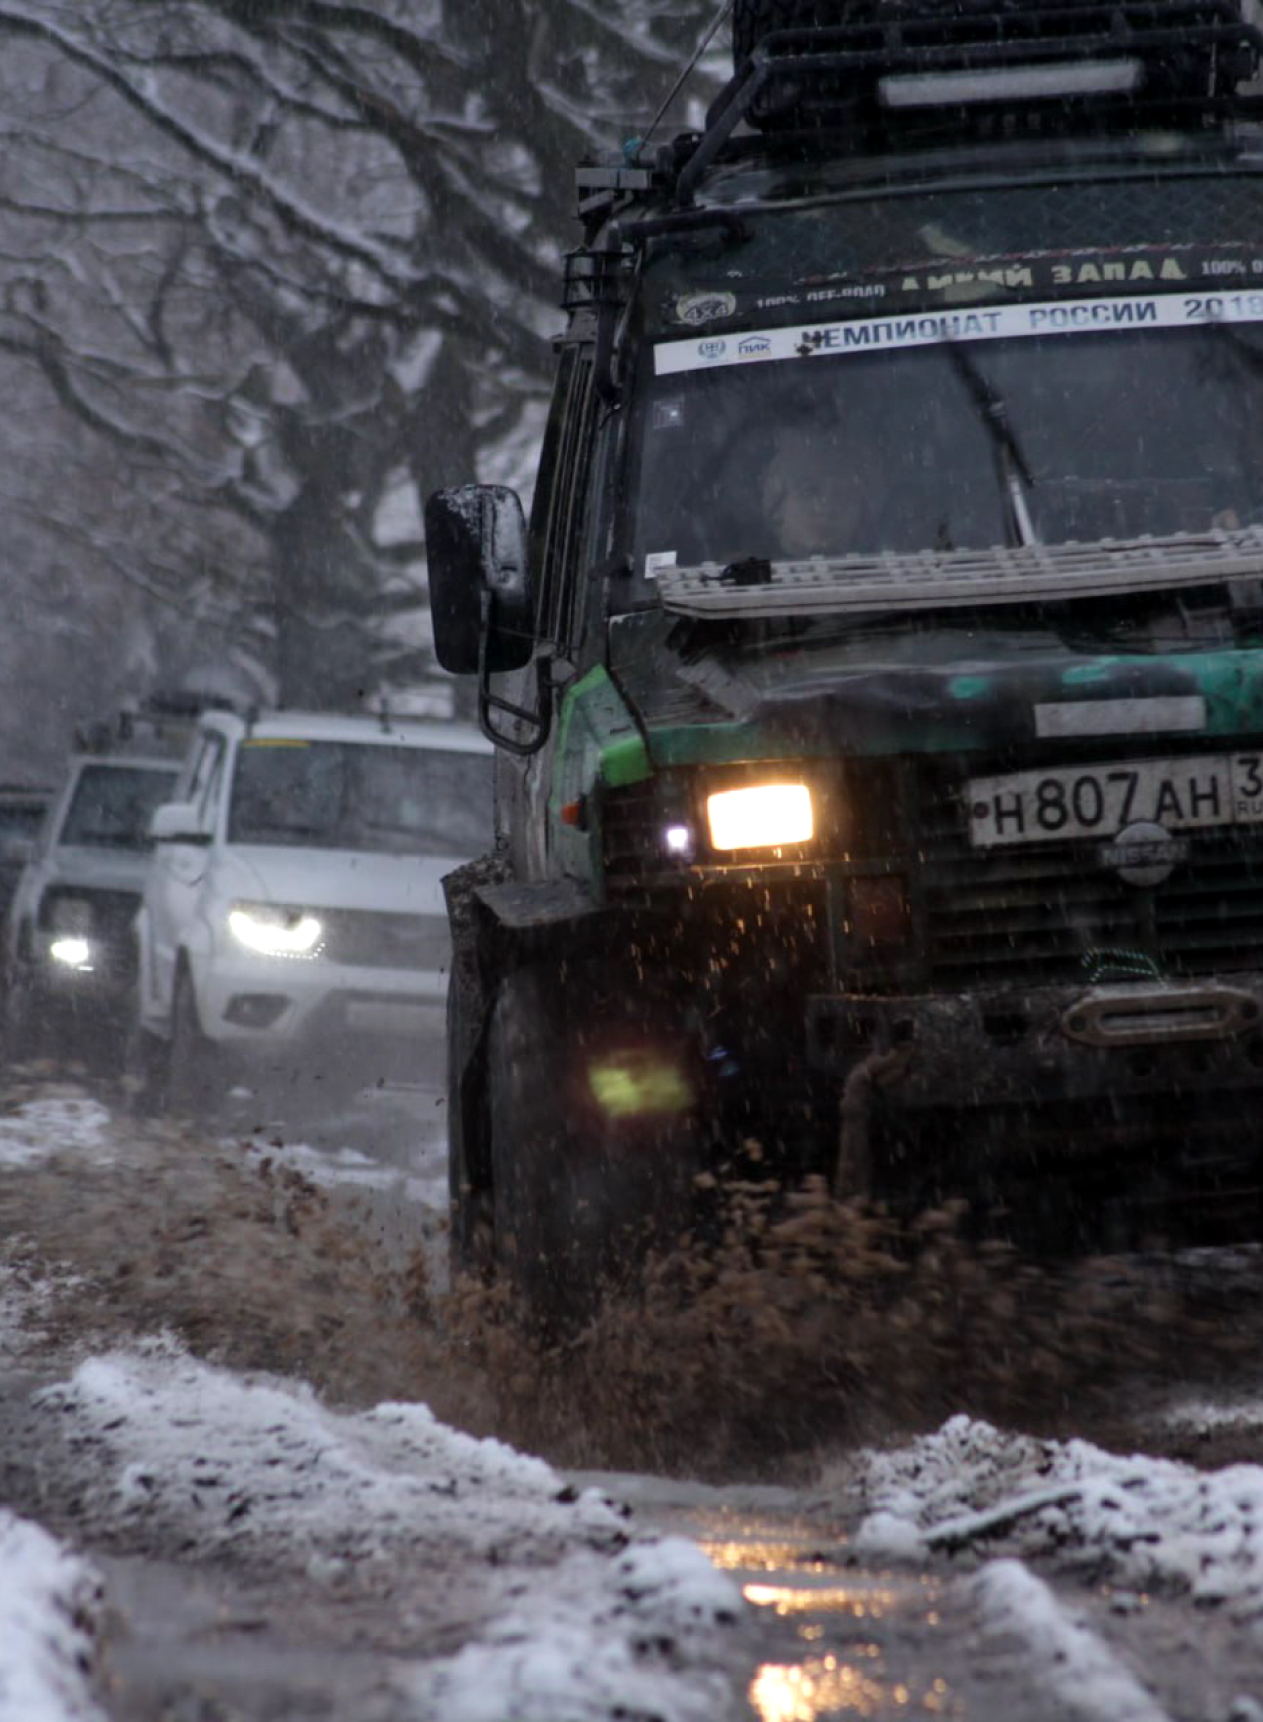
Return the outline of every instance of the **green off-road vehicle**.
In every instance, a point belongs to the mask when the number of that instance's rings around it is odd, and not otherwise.
[[[1253,90],[1263,39],[1237,0],[735,0],[736,71],[700,130],[578,172],[584,243],[568,260],[557,386],[529,522],[507,489],[473,485],[431,497],[427,522],[437,653],[447,669],[478,674],[483,724],[497,742],[502,851],[448,886],[457,952],[450,1009],[454,1234],[458,1260],[498,1262],[540,1306],[568,1303],[633,1240],[676,1233],[724,1176],[826,1179],[834,1191],[913,1211],[958,1193],[989,1228],[1038,1241],[1124,1240],[1181,1223],[1256,1230],[1259,1208],[1263,1014],[1263,104]]]

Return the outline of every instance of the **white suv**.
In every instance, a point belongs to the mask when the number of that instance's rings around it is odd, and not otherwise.
[[[243,1054],[245,1074],[322,1077],[349,1055],[356,1072],[371,1073],[372,1058],[441,1034],[450,948],[441,877],[491,846],[492,837],[491,747],[472,726],[280,711],[252,718],[216,711],[204,713],[171,802],[156,811],[150,826],[155,852],[139,912],[138,1071],[175,1106],[203,1104],[223,1075],[213,1054]]]
[[[127,725],[96,737],[103,751],[76,753],[37,838],[10,849],[26,857],[8,912],[4,936],[4,1052],[9,1058],[20,1059],[43,1054],[112,1055],[134,1009],[135,949],[132,928],[150,858],[148,831],[151,812],[171,795],[189,726],[174,726],[169,733],[147,722],[134,733]]]

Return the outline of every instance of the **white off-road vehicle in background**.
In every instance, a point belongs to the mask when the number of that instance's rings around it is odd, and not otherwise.
[[[10,1059],[114,1052],[134,1010],[135,950],[132,927],[150,857],[148,826],[153,809],[170,795],[190,731],[188,713],[124,712],[116,722],[85,731],[38,836],[11,841],[9,857],[26,860],[15,887],[5,927],[4,1054]]]
[[[491,747],[473,727],[353,715],[276,712],[250,717],[214,710],[204,715],[172,798],[151,820],[154,858],[137,921],[140,973],[134,1059],[144,1092],[179,1107],[205,1105],[230,1075],[289,1083],[351,1075],[360,1081],[407,1066],[427,1037],[441,1045],[450,946],[441,881],[445,874],[486,847],[492,836]]]

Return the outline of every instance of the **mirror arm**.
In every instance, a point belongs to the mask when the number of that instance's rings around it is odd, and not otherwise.
[[[481,599],[481,625],[479,639],[478,696],[478,717],[481,730],[493,744],[519,757],[530,757],[544,746],[551,729],[553,687],[544,661],[537,659],[534,666],[536,674],[536,703],[534,709],[518,705],[492,693],[489,685],[488,649],[494,600],[491,593],[484,590]],[[527,740],[520,740],[498,727],[492,719],[495,712],[507,715],[528,728]]]

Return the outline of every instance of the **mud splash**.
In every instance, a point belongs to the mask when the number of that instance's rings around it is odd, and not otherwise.
[[[447,1298],[435,1295],[422,1254],[392,1268],[371,1228],[299,1172],[188,1127],[116,1119],[102,1159],[67,1151],[0,1176],[0,1266],[31,1312],[24,1333],[0,1332],[0,1355],[57,1370],[69,1356],[166,1330],[208,1362],[305,1378],[328,1402],[356,1407],[390,1399],[425,1400],[442,1420],[572,1465],[666,1471],[713,1478],[810,1472],[820,1451],[931,1427],[958,1410],[1052,1434],[1089,1433],[1107,1443],[1132,1439],[1119,1407],[1131,1412],[1175,1383],[1228,1378],[1263,1347],[1263,1259],[1255,1255],[1230,1286],[1220,1256],[1190,1270],[1161,1255],[1047,1264],[971,1240],[960,1210],[927,1212],[913,1227],[835,1200],[812,1182],[783,1204],[761,1183],[734,1185],[712,1244],[689,1243],[652,1260],[635,1291],[612,1289],[583,1329],[558,1340],[531,1328],[505,1287],[463,1287]]]
[[[832,1197],[813,1181],[779,1207],[769,1186],[747,1185],[733,1191],[719,1245],[705,1250],[693,1244],[652,1262],[637,1294],[610,1294],[588,1326],[561,1342],[524,1328],[503,1292],[468,1293],[451,1323],[496,1394],[498,1425],[507,1438],[565,1464],[688,1472],[698,1476],[767,1475],[769,1461],[807,1466],[822,1448],[932,1427],[957,1410],[1053,1434],[1110,1418],[1122,1394],[1159,1393],[1174,1380],[1230,1368],[1258,1339],[1224,1320],[1215,1295],[1197,1294],[1162,1259],[1101,1258],[1052,1265],[1023,1258],[1007,1247],[970,1241],[960,1208],[927,1212],[910,1228]]]
[[[195,1127],[117,1118],[97,1157],[62,1150],[29,1167],[6,1168],[0,1176],[0,1271],[27,1314],[21,1331],[0,1334],[6,1352],[34,1369],[63,1367],[66,1359],[159,1332],[170,1333],[207,1362],[304,1378],[331,1403],[358,1407],[394,1398],[426,1398],[443,1419],[486,1433],[492,1414],[479,1377],[438,1331],[425,1259],[419,1251],[399,1269],[388,1269],[372,1232],[302,1173],[227,1141],[213,1142]],[[12,1087],[5,1095],[11,1114],[31,1093],[45,1099],[53,1089]]]

